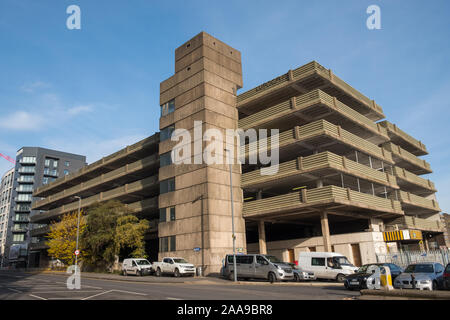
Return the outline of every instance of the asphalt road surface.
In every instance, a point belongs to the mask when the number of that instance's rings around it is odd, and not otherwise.
[[[0,273],[0,300],[279,300],[300,300],[304,299],[329,300],[346,300],[359,296],[359,293],[345,290],[342,284],[331,283],[315,283],[313,287],[307,283],[283,283],[279,284],[261,283],[234,284],[231,282],[218,279],[207,279],[199,281],[191,281],[187,279],[183,282],[176,283],[172,282],[145,282],[126,279],[129,281],[81,278],[81,289],[69,290],[66,285],[66,281],[69,275],[61,274],[39,274],[8,272]]]

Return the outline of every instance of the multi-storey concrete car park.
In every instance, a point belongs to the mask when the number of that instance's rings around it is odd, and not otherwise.
[[[152,260],[166,256],[181,256],[198,266],[205,266],[205,274],[218,272],[225,254],[232,253],[232,227],[231,208],[233,204],[236,245],[241,252],[273,254],[286,261],[295,261],[300,251],[334,251],[344,254],[356,265],[376,261],[376,255],[391,251],[433,247],[443,231],[434,183],[419,175],[432,172],[429,164],[418,156],[428,154],[425,145],[386,120],[380,121],[385,117],[380,106],[344,82],[330,70],[313,61],[237,96],[235,92],[243,86],[241,52],[202,32],[175,50],[175,74],[161,83],[160,102],[161,106],[160,133],[156,134],[37,190],[34,195],[43,199],[34,204],[34,209],[47,211],[32,218],[33,223],[49,223],[65,212],[76,210],[77,203],[73,196],[80,196],[82,208],[95,202],[116,199],[123,201],[138,214],[152,219],[152,227],[147,237],[149,254]],[[203,130],[210,129],[279,129],[279,172],[275,175],[261,175],[262,164],[231,165],[233,200],[230,191],[230,173],[228,164],[172,164],[170,153],[176,143],[169,138],[176,128],[194,132],[194,121],[203,121]],[[258,141],[253,141],[242,147],[247,158],[255,151]],[[45,227],[32,232],[34,236],[43,236],[49,229]],[[196,157],[194,140],[190,144]],[[35,245],[45,250],[45,243]]]

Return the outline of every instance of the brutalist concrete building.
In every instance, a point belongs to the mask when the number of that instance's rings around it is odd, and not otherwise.
[[[376,255],[402,250],[431,249],[435,246],[434,238],[444,232],[435,195],[435,185],[421,175],[432,172],[429,164],[419,156],[428,154],[425,145],[386,120],[381,107],[315,61],[289,71],[257,87],[236,95],[243,86],[240,52],[206,33],[202,32],[175,50],[175,74],[160,84],[160,132],[80,170],[36,190],[34,196],[44,198],[32,207],[45,212],[32,217],[32,222],[47,224],[59,218],[62,213],[76,210],[77,203],[73,196],[81,196],[83,208],[95,202],[116,199],[123,201],[137,214],[152,220],[152,227],[147,236],[148,253],[153,261],[166,256],[181,256],[198,266],[205,266],[205,274],[218,272],[225,254],[231,253],[233,246],[232,213],[234,217],[234,235],[238,252],[271,253],[286,261],[296,261],[300,251],[334,251],[344,254],[356,265],[376,261]],[[276,174],[266,175],[261,170],[267,168],[267,163],[246,161],[264,148],[271,149],[263,138],[249,139],[240,147],[226,139],[229,129],[278,129],[279,166]],[[212,143],[221,146],[215,149],[215,156],[231,159],[233,164],[199,161]],[[172,155],[181,151],[185,155],[181,163],[174,161]],[[43,236],[49,229],[34,230],[34,236]],[[217,133],[214,137],[205,134],[208,130]],[[179,130],[185,131],[184,137],[177,136]],[[236,161],[241,150],[241,163]]]

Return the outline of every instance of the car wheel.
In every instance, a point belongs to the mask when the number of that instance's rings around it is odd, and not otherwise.
[[[178,278],[179,276],[180,278],[180,273],[178,268],[176,268],[174,272],[174,276]]]
[[[233,281],[234,279],[234,272],[230,272],[230,274],[228,276],[228,280]]]
[[[294,281],[296,282],[300,282],[300,277],[296,274],[294,274]]]
[[[268,276],[268,279],[270,283],[272,283],[276,282],[276,277],[274,273],[272,272],[270,272]]]
[[[336,278],[337,281],[342,283],[343,282],[345,281],[345,275],[341,274],[338,274]]]
[[[161,269],[158,267],[155,274],[156,274],[157,277],[160,277],[161,275]]]
[[[138,271],[138,275],[142,277],[143,275],[143,271]]]
[[[432,283],[432,291],[438,290],[437,289],[437,282],[434,280]]]
[[[127,276],[127,274],[126,270],[123,270],[123,275],[126,276]]]

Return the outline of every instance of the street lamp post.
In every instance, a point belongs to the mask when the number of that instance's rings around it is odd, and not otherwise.
[[[233,184],[232,179],[232,164],[231,157],[230,158],[229,164],[230,178],[230,197],[231,203],[232,223],[232,230],[233,250],[233,259],[234,281],[237,282],[237,276],[236,257],[236,240],[234,222],[234,213],[233,196],[233,192],[232,188]],[[225,152],[229,152],[230,156],[231,156],[231,153],[229,149],[224,149]]]
[[[77,228],[76,245],[76,251],[78,251],[79,233],[80,216],[81,208],[81,197],[77,196],[74,196],[75,199],[78,199],[78,211],[77,224]],[[78,254],[76,254],[75,257],[75,271],[76,273],[78,269],[77,262]]]
[[[204,221],[203,204],[204,196],[203,194],[191,202],[194,203],[200,200],[201,202],[201,255],[202,263],[201,261],[202,267],[202,277],[204,274],[205,264],[204,257],[205,253],[204,252],[205,248],[204,247]]]

